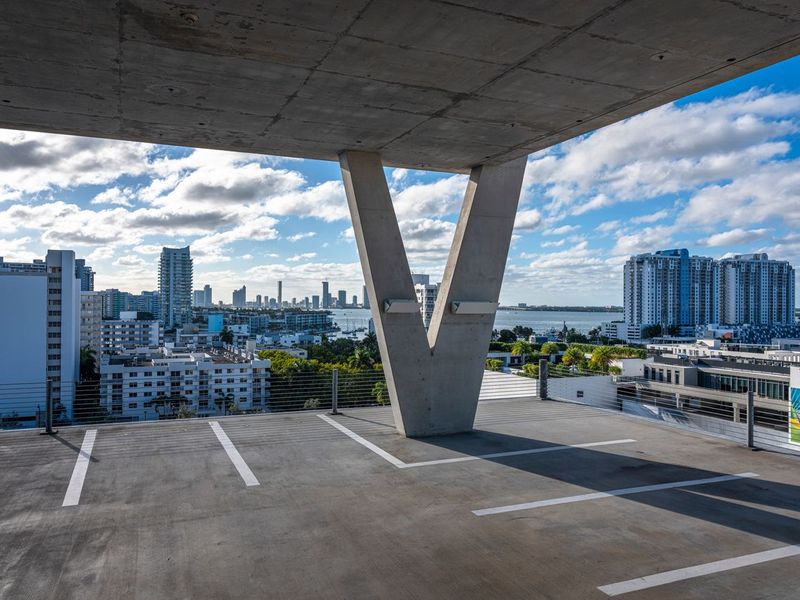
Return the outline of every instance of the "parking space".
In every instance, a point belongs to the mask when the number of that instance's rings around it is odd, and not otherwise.
[[[474,433],[440,438],[404,439],[391,431],[391,409],[358,409],[339,416],[305,413],[61,430],[58,440],[29,432],[0,436],[4,468],[1,473],[0,535],[9,551],[0,556],[0,598],[108,598],[375,597],[464,598],[630,598],[791,597],[796,589],[789,574],[800,564],[800,460],[747,448],[584,407],[521,400],[481,403]]]

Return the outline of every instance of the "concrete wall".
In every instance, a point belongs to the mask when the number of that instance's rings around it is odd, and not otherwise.
[[[45,391],[47,352],[47,274],[0,273],[0,416],[5,417],[14,412],[22,416],[35,416],[38,404],[43,410],[45,402]]]
[[[611,376],[597,376],[581,377],[548,377],[548,395],[550,399],[562,400],[606,408],[618,408],[617,389]]]

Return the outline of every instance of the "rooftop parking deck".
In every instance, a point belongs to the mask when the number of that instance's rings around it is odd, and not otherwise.
[[[53,437],[26,431],[0,434],[0,599],[305,598],[601,598],[620,594],[627,598],[796,598],[800,547],[800,459],[769,452],[753,452],[738,445],[583,406],[535,400],[480,402],[475,433],[411,440],[394,433],[390,408],[355,409],[338,416],[312,412],[87,428],[63,428]]]

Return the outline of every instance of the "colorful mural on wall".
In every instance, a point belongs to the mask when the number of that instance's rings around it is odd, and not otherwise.
[[[800,445],[800,368],[792,367],[790,374],[790,388],[789,427],[789,442]]]

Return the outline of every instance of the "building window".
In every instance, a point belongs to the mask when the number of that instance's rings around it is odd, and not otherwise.
[[[137,409],[138,407],[138,403],[129,403],[128,406],[129,409]]]
[[[680,384],[680,373],[679,371],[675,371],[675,384],[678,385]]]

